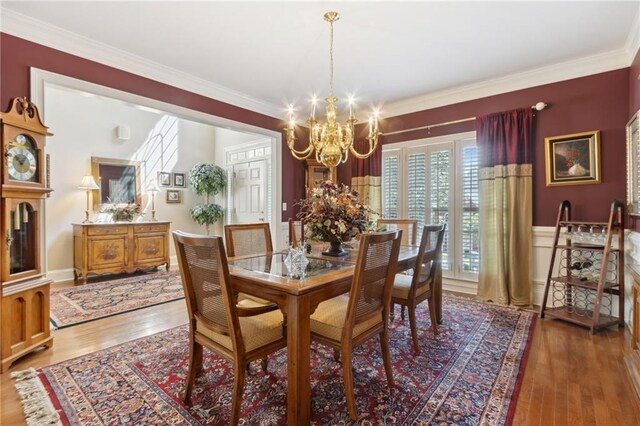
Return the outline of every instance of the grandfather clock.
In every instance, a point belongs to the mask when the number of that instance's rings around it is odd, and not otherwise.
[[[48,186],[44,162],[46,137],[52,135],[41,121],[36,107],[24,97],[12,99],[8,112],[0,113],[2,152],[4,156],[1,168],[1,206],[2,214],[0,236],[0,277],[2,296],[0,312],[1,318],[1,371],[6,370],[16,359],[41,347],[50,347],[53,343],[49,323],[49,289],[51,281],[44,276],[43,256],[44,226],[44,204],[46,196],[51,190]]]

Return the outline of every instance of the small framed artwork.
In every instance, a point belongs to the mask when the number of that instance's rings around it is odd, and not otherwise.
[[[173,178],[173,186],[176,187],[182,188],[186,188],[186,174],[184,173],[180,173],[174,172],[173,174],[172,172]]]
[[[182,201],[182,191],[178,190],[167,189],[166,194],[166,201],[168,204],[171,203],[181,203]]]
[[[181,191],[177,189],[167,189],[167,204],[171,204],[173,203],[177,204],[182,202],[182,191]]]
[[[158,182],[160,186],[171,186],[171,173],[169,172],[158,172]]]
[[[600,171],[600,139],[599,130],[581,133],[545,138],[546,186],[553,186],[588,184],[596,184],[601,182]]]

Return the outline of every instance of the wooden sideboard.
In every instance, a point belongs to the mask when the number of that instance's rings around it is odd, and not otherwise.
[[[89,274],[119,273],[124,272],[130,273],[143,269],[165,265],[168,272],[170,267],[169,248],[169,242],[170,222],[118,222],[114,223],[93,223],[73,224],[74,270],[74,280],[82,279],[85,284]]]

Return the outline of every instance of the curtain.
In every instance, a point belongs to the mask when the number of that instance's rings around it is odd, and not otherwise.
[[[499,303],[520,306],[532,304],[532,168],[531,162],[533,123],[533,113],[531,109],[522,109],[478,117],[476,121],[477,141],[479,152],[480,246],[481,253],[478,295],[481,299]]]
[[[365,159],[358,159],[354,157],[352,163],[352,173],[351,188],[359,192],[361,201],[368,204],[373,211],[381,214],[382,208],[381,185],[382,155],[382,147],[380,142],[372,155]],[[362,140],[354,142],[357,152],[367,152],[368,142]]]

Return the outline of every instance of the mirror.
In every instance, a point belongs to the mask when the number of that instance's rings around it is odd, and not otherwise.
[[[100,188],[98,196],[94,198],[94,210],[98,210],[100,205],[107,204],[125,204],[130,203],[141,204],[140,166],[139,162],[126,160],[96,157],[92,157],[92,174],[96,182]]]
[[[640,216],[640,110],[633,115],[632,119],[628,122],[626,127],[627,161],[627,202],[628,214],[634,216]]]

